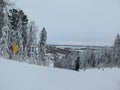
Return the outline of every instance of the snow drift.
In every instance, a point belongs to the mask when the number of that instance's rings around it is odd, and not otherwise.
[[[67,70],[54,68],[45,67],[34,65],[27,64],[19,62],[12,61],[1,58],[0,59],[0,90],[120,90],[120,68],[106,69],[104,71],[96,69],[90,69],[86,71],[80,70],[79,72]]]

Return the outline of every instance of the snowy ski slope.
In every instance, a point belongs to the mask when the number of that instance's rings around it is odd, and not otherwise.
[[[120,69],[116,68],[109,69],[105,69],[104,71],[96,69],[90,69],[85,71],[81,70],[79,72],[68,70],[60,69],[49,67],[45,67],[34,65],[27,64],[19,62],[8,60],[1,58],[0,59],[0,90],[120,90]]]

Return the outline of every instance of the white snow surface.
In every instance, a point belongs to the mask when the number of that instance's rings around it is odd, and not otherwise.
[[[46,67],[34,65],[28,64],[23,63],[0,58],[0,90],[120,90],[120,70],[119,68],[105,69],[104,71],[96,69],[90,69],[85,71],[81,70],[78,72],[70,70],[60,69],[50,67]]]

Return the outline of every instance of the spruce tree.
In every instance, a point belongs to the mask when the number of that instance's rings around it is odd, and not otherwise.
[[[3,20],[2,23],[3,23],[2,29],[1,30],[2,33],[1,33],[1,45],[0,45],[1,52],[4,57],[6,57],[10,59],[12,58],[12,53],[10,49],[10,38],[9,35],[12,35],[10,33],[11,32],[11,25],[9,20],[9,17],[8,17],[8,6],[7,3],[6,4],[4,4],[4,8],[2,9],[5,12],[3,14],[4,17],[3,17]],[[4,2],[5,3],[5,2]]]
[[[49,65],[48,62],[45,57],[46,49],[46,45],[47,33],[45,29],[45,27],[43,27],[43,29],[40,34],[39,48],[39,57],[38,64],[44,65],[48,66],[46,65]]]
[[[18,54],[20,58],[19,59],[21,58],[21,60],[25,60],[25,58],[24,58],[26,53],[27,41],[27,25],[28,21],[27,17],[22,10],[12,9],[10,9],[9,12],[9,16],[11,27],[11,33],[9,34],[11,34],[10,38],[11,44],[12,47],[14,41],[15,42],[16,42],[19,47],[19,51]]]
[[[34,21],[31,21],[29,24],[27,36],[27,56],[30,57],[31,57],[31,48],[34,44],[36,37],[37,39],[36,34],[37,30],[37,26],[36,26]]]
[[[2,36],[2,29],[4,22],[3,24],[4,20],[4,15],[3,11],[5,6],[5,4],[4,0],[0,0],[0,39]]]
[[[114,57],[115,61],[119,68],[120,66],[120,35],[118,33],[115,39],[114,46]]]

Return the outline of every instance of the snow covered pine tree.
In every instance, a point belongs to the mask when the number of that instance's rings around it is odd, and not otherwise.
[[[48,66],[49,64],[45,57],[46,49],[46,45],[47,33],[45,29],[45,27],[43,27],[43,29],[40,34],[39,49],[38,47],[39,51],[39,59],[37,64],[44,65],[44,66]]]
[[[27,39],[27,53],[28,59],[28,63],[35,64],[37,64],[36,60],[37,62],[37,52],[36,48],[37,48],[35,41],[35,40],[37,37],[36,38],[36,33],[38,29],[37,26],[36,26],[34,21],[31,21],[29,24],[28,32]]]
[[[4,17],[3,9],[4,7],[4,0],[0,0],[0,39],[2,36],[2,30]]]
[[[27,39],[26,41],[27,35],[27,24],[28,20],[27,17],[22,10],[12,9],[10,9],[9,12],[9,17],[11,26],[11,28],[12,26],[10,35],[11,47],[13,44],[13,42],[17,42],[15,43],[19,46],[19,50],[17,55],[19,55],[19,61],[21,61],[25,60],[24,56],[25,58],[25,49],[27,46]]]
[[[8,15],[8,6],[9,6],[7,2],[5,2],[1,1],[0,3],[3,4],[4,3],[3,7],[2,7],[0,15],[1,14],[3,15],[0,17],[2,20],[1,22],[0,20],[1,24],[2,22],[1,27],[2,25],[1,30],[1,43],[0,47],[2,55],[7,58],[11,59],[12,57],[11,58],[12,54],[11,56],[10,44],[10,40],[8,39],[10,39],[9,35],[11,31],[11,29],[10,31],[11,27]]]
[[[120,35],[118,33],[115,39],[114,46],[114,58],[116,63],[119,68],[120,66]]]

